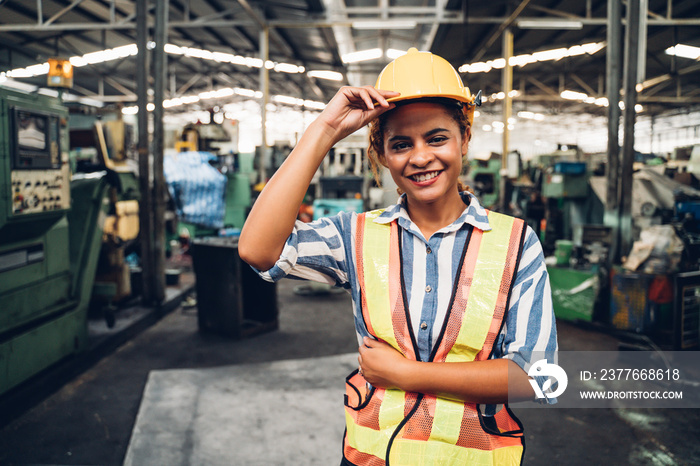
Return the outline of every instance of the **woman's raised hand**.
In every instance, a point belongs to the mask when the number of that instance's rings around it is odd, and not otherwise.
[[[371,86],[355,87],[346,86],[341,88],[328,104],[316,121],[325,125],[334,138],[338,141],[353,133],[383,113],[395,107],[394,103],[388,103],[386,99],[399,96],[399,92],[378,90]]]

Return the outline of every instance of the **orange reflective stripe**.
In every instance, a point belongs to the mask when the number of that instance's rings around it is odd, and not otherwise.
[[[502,433],[505,432],[515,432],[522,431],[522,426],[516,422],[510,414],[505,406],[495,414],[494,417]]]
[[[373,335],[376,334],[373,328],[369,317],[366,299],[366,294],[363,289],[365,280],[364,279],[364,271],[362,255],[364,240],[365,213],[357,215],[355,245],[357,262],[357,269],[358,279],[361,289],[361,310],[363,315],[363,319],[369,333]]]
[[[357,465],[370,466],[383,466],[386,464],[384,458],[379,458],[370,454],[361,452],[352,447],[347,443],[348,439],[348,434],[346,433],[345,441],[344,454],[345,458],[353,464]]]
[[[456,445],[464,447],[481,449],[482,450],[491,450],[505,447],[522,445],[522,433],[515,434],[512,436],[500,436],[485,432],[479,419],[478,409],[476,405],[471,403],[465,403],[460,432]],[[503,423],[509,426],[515,425],[517,427],[509,430],[517,430],[518,425],[510,416],[504,406],[498,414],[502,414],[494,419],[499,425]],[[498,428],[503,432],[507,432],[508,430]]]
[[[409,419],[405,425],[402,437],[409,439],[427,441],[430,437],[430,428],[426,428],[426,421],[431,423],[434,416],[435,396],[425,395],[421,400],[419,405],[413,416]],[[410,406],[412,407],[417,398],[417,394],[413,393],[408,393],[407,398],[411,398],[412,402]]]
[[[404,305],[403,295],[401,287],[401,264],[399,242],[399,232],[397,222],[392,222],[390,228],[390,246],[389,281],[388,285],[389,289],[390,301],[392,308],[392,319],[394,330],[394,337],[402,353],[408,358],[414,360],[418,359],[411,339],[409,327],[407,319],[407,311]]]

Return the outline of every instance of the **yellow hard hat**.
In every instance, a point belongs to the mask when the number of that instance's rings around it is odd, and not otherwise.
[[[386,66],[379,75],[375,88],[400,92],[400,96],[387,100],[391,102],[430,97],[442,97],[456,100],[466,105],[465,111],[471,125],[473,121],[475,107],[481,104],[480,91],[476,96],[472,95],[468,87],[464,85],[458,73],[448,61],[441,57],[428,52],[421,52],[414,48],[410,48],[405,55],[400,56]]]

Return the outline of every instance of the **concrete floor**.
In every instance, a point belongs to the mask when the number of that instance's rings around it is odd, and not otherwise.
[[[283,430],[272,430],[274,417],[243,409],[260,401],[245,394],[257,392],[235,382],[245,374],[271,374],[252,379],[261,393],[280,393],[291,374],[317,367],[320,390],[342,390],[342,382],[334,371],[323,371],[326,366],[344,373],[351,364],[356,347],[349,294],[300,297],[292,291],[299,282],[285,280],[278,285],[279,330],[238,341],[198,332],[196,308],[179,307],[134,337],[0,430],[0,464],[106,465],[137,464],[311,464],[339,464],[340,440],[336,427],[320,427],[317,432],[301,432],[301,436],[324,445],[334,442],[338,457],[332,461],[307,443],[291,442]],[[700,464],[700,409],[553,409],[520,409],[515,411],[526,427],[526,464],[623,464],[650,465]],[[193,403],[179,403],[170,408],[158,405],[165,399],[158,391],[192,383],[202,395],[218,383],[222,392],[235,392],[235,404],[217,402],[199,410],[200,421],[179,425],[159,416],[176,409],[192,419]],[[561,322],[558,326],[561,350],[616,350],[620,341],[611,335]],[[262,444],[240,437],[244,434],[274,443],[276,437],[281,450],[289,449],[289,460],[265,460]],[[162,443],[163,436],[147,430],[146,424],[162,433],[190,428],[189,437],[201,439],[196,450],[178,440]],[[308,397],[288,397],[290,412],[303,413],[314,411],[320,420],[330,410],[325,401],[313,410],[306,409]],[[135,461],[135,454],[165,446],[171,457],[165,462],[149,457],[141,463]]]

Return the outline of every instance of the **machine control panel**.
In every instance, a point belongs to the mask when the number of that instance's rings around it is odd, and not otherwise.
[[[62,168],[58,169],[34,170],[15,170],[11,171],[12,209],[12,216],[47,212],[59,210],[66,210],[70,208],[70,196],[69,169],[68,164],[63,164]]]

